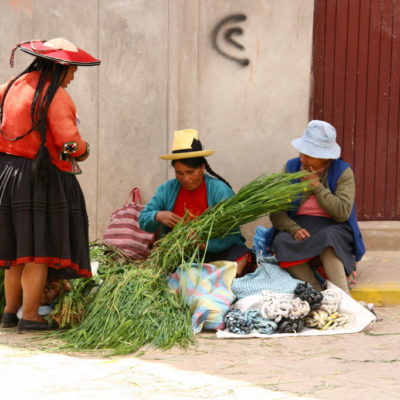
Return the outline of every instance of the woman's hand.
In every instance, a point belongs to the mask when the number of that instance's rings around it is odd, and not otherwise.
[[[179,222],[181,218],[177,215],[174,213],[170,211],[158,211],[155,217],[156,221],[157,221],[166,226],[170,228],[172,228]]]
[[[303,177],[302,180],[308,180],[312,188],[319,186],[320,182],[320,177],[318,173],[317,173],[312,167],[307,170],[314,173],[310,173],[310,174]]]
[[[87,151],[86,153],[79,157],[76,157],[75,160],[79,162],[85,161],[89,156],[89,154]]]
[[[293,234],[294,239],[297,240],[303,240],[311,236],[311,235],[306,229],[302,228],[298,230]]]

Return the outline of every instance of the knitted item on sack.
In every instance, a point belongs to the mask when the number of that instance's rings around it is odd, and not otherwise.
[[[303,318],[307,316],[309,314],[310,310],[310,306],[308,302],[304,301],[297,297],[298,298],[294,298],[291,302],[291,309],[289,314],[289,318],[294,319]]]
[[[252,331],[254,327],[251,319],[246,317],[244,313],[237,309],[229,309],[224,316],[225,328],[232,333],[244,335],[248,334]]]
[[[277,325],[275,322],[265,318],[262,316],[260,311],[254,310],[250,310],[246,312],[251,319],[253,324],[254,328],[262,334],[270,335],[274,333],[277,329]]]
[[[261,314],[264,318],[272,320],[278,322],[282,319],[288,317],[292,308],[291,301],[293,297],[292,295],[284,294],[284,295],[265,290],[262,291],[263,303],[261,307]]]
[[[320,330],[335,329],[345,327],[350,322],[348,316],[337,312],[329,314],[325,311],[320,310],[316,311],[312,311],[305,319],[304,322],[306,327],[320,329]]]
[[[330,289],[328,289],[322,292],[323,296],[323,298],[319,309],[326,312],[330,315],[337,311],[341,300],[341,298],[338,292],[334,290]]]
[[[294,294],[300,298],[300,299],[309,303],[310,307],[311,310],[315,310],[320,308],[320,305],[323,299],[323,294],[320,292],[314,289],[312,285],[306,282],[304,283],[299,283],[296,288],[294,292]]]
[[[249,334],[253,330],[257,330],[259,333],[269,335],[274,333],[277,329],[277,324],[274,322],[265,318],[263,318],[260,312],[256,310],[249,310],[243,313],[237,309],[230,309],[225,315],[224,320],[226,329],[233,333],[244,335]]]
[[[310,307],[308,303],[304,301],[299,298],[293,298],[293,296],[289,294],[284,294],[286,295],[271,292],[269,291],[262,291],[263,303],[261,307],[261,315],[265,318],[278,322],[285,318],[295,319],[300,318],[304,318],[310,311]]]
[[[279,333],[296,333],[301,331],[304,327],[304,321],[300,318],[295,319],[289,318],[285,318],[280,321],[278,329]]]

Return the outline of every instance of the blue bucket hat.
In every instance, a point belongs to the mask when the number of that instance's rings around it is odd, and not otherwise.
[[[327,159],[336,159],[340,157],[341,152],[341,148],[336,142],[336,130],[332,125],[324,121],[316,120],[309,121],[309,123],[301,138],[292,140],[291,143],[298,152],[314,158]]]

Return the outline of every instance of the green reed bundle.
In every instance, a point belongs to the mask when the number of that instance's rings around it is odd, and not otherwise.
[[[147,343],[165,349],[177,344],[186,347],[193,339],[190,312],[181,297],[171,292],[167,284],[166,277],[180,265],[194,261],[201,261],[200,243],[215,237],[223,237],[237,231],[239,226],[272,212],[289,209],[293,200],[302,192],[309,189],[309,183],[298,179],[306,174],[301,172],[294,174],[281,173],[257,178],[244,187],[235,195],[210,208],[196,219],[178,224],[171,232],[158,242],[147,260],[126,264],[123,271],[118,267],[115,273],[107,273],[103,276],[104,280],[92,302],[88,305],[81,323],[61,335],[68,343],[68,347],[78,349],[113,349],[116,354],[135,352]]]
[[[86,311],[87,307],[95,298],[100,287],[107,276],[123,272],[127,263],[131,261],[119,249],[112,246],[96,243],[90,243],[90,259],[99,263],[100,265],[96,275],[91,278],[84,278],[69,280],[70,290],[62,292],[58,301],[51,315],[51,319],[61,328],[71,328],[79,325]]]
[[[164,276],[151,269],[144,269],[134,264],[128,264],[124,272],[107,275],[94,300],[88,307],[84,318],[81,324],[63,333],[62,337],[70,343],[67,347],[78,349],[114,349],[113,354],[124,354],[134,352],[148,343],[160,348],[168,348],[176,344],[186,346],[193,341],[190,311],[181,298],[170,290]]]
[[[155,268],[160,269],[166,273],[171,273],[180,264],[190,261],[201,261],[201,255],[199,249],[199,244],[213,238],[221,238],[238,231],[239,226],[255,220],[265,215],[278,211],[291,209],[293,201],[302,193],[309,190],[309,182],[299,180],[308,173],[299,172],[294,174],[280,173],[260,176],[246,185],[235,195],[222,201],[204,212],[201,216],[193,220],[179,223],[172,231],[156,244],[147,262]]]
[[[56,304],[54,309],[51,314],[51,319],[54,320],[58,327],[63,328],[70,328],[79,325],[85,312],[87,305],[92,302],[96,294],[96,290],[90,290],[92,289],[96,289],[95,282],[96,284],[96,278],[84,279],[75,279],[70,281],[70,291],[61,291],[59,300]]]

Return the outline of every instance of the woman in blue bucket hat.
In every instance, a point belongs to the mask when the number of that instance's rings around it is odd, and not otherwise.
[[[312,190],[300,199],[295,202],[295,209],[288,212],[277,212],[270,216],[273,227],[268,246],[275,254],[282,268],[286,268],[294,277],[310,283],[318,290],[322,290],[321,283],[317,278],[314,269],[318,268],[322,275],[347,293],[349,293],[348,281],[346,276],[352,275],[355,270],[356,262],[360,260],[365,252],[365,248],[357,221],[354,203],[355,195],[355,183],[353,171],[350,165],[339,158],[341,153],[340,147],[336,142],[336,130],[332,125],[324,121],[312,120],[308,125],[302,137],[295,139],[291,142],[294,148],[299,152],[299,157],[288,160],[285,166],[286,172],[296,172],[300,170],[306,170],[312,173],[303,179],[311,179]]]

